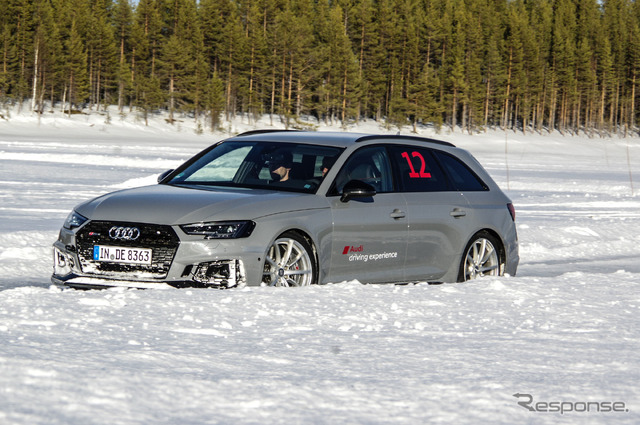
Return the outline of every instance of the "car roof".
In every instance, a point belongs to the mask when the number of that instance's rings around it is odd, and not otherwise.
[[[226,140],[233,140],[237,139],[259,141],[290,142],[314,144],[346,148],[360,142],[374,141],[377,140],[389,142],[415,141],[451,147],[456,147],[453,144],[438,140],[416,136],[398,135],[390,135],[341,132],[308,131],[286,130],[255,130],[243,133]]]

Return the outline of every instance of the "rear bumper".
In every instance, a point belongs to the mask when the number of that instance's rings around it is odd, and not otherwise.
[[[509,243],[505,243],[505,267],[504,274],[512,276],[515,276],[516,274],[520,259],[519,254],[519,243],[516,229],[514,224],[511,236],[508,242]]]

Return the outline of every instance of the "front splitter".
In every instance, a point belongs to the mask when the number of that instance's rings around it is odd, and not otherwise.
[[[82,277],[72,277],[65,280],[52,276],[51,282],[56,285],[70,287],[76,289],[104,289],[112,287],[122,287],[134,289],[170,289],[177,287],[183,286],[184,282],[176,282],[176,286],[173,286],[163,282],[134,281],[105,279]]]

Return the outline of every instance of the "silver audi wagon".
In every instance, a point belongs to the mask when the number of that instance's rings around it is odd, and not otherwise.
[[[91,288],[121,286],[140,288],[193,286],[227,288],[247,285],[298,286],[355,280],[366,283],[451,282],[516,273],[519,260],[514,206],[471,153],[445,142],[420,137],[345,133],[286,131],[253,131],[226,139],[201,152],[178,168],[161,174],[156,185],[113,192],[78,205],[67,218],[54,245],[53,283],[78,288]]]

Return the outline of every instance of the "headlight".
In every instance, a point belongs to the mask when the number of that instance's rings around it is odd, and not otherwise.
[[[63,227],[70,230],[79,227],[89,219],[87,219],[74,211],[69,214],[64,223]]]
[[[203,235],[207,239],[225,239],[242,238],[250,236],[255,226],[253,221],[231,221],[229,222],[213,222],[189,224],[180,226],[184,232],[190,235]]]

